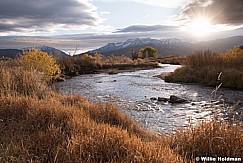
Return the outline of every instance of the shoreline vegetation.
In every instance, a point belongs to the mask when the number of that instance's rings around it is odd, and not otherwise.
[[[86,98],[79,95],[64,95],[57,91],[52,89],[50,80],[61,72],[54,59],[49,57],[43,53],[36,51],[34,57],[29,56],[30,52],[26,52],[26,57],[21,56],[14,60],[4,61],[0,61],[0,151],[0,162],[109,162],[194,162],[196,157],[215,157],[219,156],[229,158],[239,157],[243,158],[243,126],[241,123],[236,125],[225,122],[220,122],[215,116],[215,120],[200,123],[196,126],[191,126],[186,129],[182,129],[168,135],[159,135],[145,129],[127,115],[121,113],[118,107],[111,103],[92,103],[87,101]],[[43,62],[48,63],[43,66],[37,66]],[[32,64],[34,60],[38,64]],[[51,63],[52,67],[48,67]]]
[[[62,71],[61,77],[67,78],[84,74],[101,73],[115,74],[116,73],[126,71],[133,71],[145,69],[158,68],[159,66],[157,61],[151,62],[150,60],[146,59],[141,59],[133,60],[125,56],[109,56],[107,57],[100,54],[91,55],[85,54],[84,55],[76,57],[71,57],[59,59],[57,61]]]
[[[167,82],[192,83],[196,83],[210,86],[214,86],[223,84],[220,86],[230,88],[239,89],[243,90],[243,49],[240,47],[236,47],[232,49],[225,52],[218,53],[207,50],[208,51],[196,51],[193,55],[187,56],[183,64],[185,65],[171,73],[163,74],[160,77],[164,79]]]

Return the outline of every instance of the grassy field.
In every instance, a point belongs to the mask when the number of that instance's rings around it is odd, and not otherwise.
[[[216,121],[204,122],[188,129],[180,130],[173,134],[159,136],[155,133],[146,130],[128,116],[121,113],[117,107],[111,103],[91,103],[79,95],[64,95],[52,89],[46,78],[42,78],[43,73],[38,71],[38,69],[27,69],[13,59],[9,61],[0,61],[0,149],[0,162],[106,162],[190,162],[194,162],[196,156],[210,156],[214,157],[218,156],[229,157],[243,157],[243,132],[242,125],[233,125]]]
[[[219,53],[208,51],[199,51],[192,55],[186,58],[185,66],[179,69],[172,73],[168,74],[164,77],[165,81],[170,82],[196,83],[213,86],[220,85],[218,84],[222,83],[222,87],[226,87],[239,89],[243,89],[243,49],[235,48],[228,51]]]

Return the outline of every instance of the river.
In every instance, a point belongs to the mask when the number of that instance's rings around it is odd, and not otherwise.
[[[232,118],[232,114],[238,119],[242,120],[242,107],[237,106],[233,107],[228,106],[224,101],[237,102],[243,103],[243,91],[232,90],[220,88],[216,93],[212,95],[214,88],[191,84],[185,84],[167,83],[163,80],[155,76],[162,73],[171,72],[180,66],[176,65],[160,64],[160,68],[145,70],[141,70],[133,72],[125,72],[111,75],[106,73],[98,74],[92,74],[77,76],[70,79],[64,82],[57,83],[57,87],[62,93],[75,94],[77,93],[87,97],[88,100],[94,102],[100,101],[105,102],[113,102],[117,104],[122,112],[126,113],[143,125],[146,128],[161,133],[169,133],[179,128],[185,127],[196,124],[203,120],[209,120],[216,114],[220,116],[222,120],[226,120]],[[169,98],[171,94],[188,100],[189,102],[181,104],[173,104],[166,102],[160,102],[156,100],[150,100],[151,97],[164,97]]]

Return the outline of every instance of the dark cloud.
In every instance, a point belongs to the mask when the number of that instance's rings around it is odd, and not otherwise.
[[[237,26],[243,24],[243,0],[193,0],[193,1],[184,7],[181,12],[180,16],[179,16],[181,20],[185,20],[190,21],[198,17],[203,16],[211,19],[211,22],[215,24],[222,24],[233,25]]]
[[[0,0],[0,32],[5,32],[14,31],[35,30],[39,31],[46,30],[51,27],[58,26],[62,27],[69,26],[96,25],[96,23],[100,21],[94,8],[88,1],[72,0]]]
[[[155,25],[152,26],[142,25],[133,25],[122,29],[118,29],[115,33],[120,33],[135,32],[148,32],[163,31],[167,31],[178,30],[178,27],[172,26]]]

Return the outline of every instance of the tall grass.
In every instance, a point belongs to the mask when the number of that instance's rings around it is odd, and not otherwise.
[[[0,91],[0,96],[9,95],[17,95],[32,96],[36,96],[40,97],[44,95],[49,88],[45,80],[42,79],[42,75],[40,72],[33,70],[27,70],[19,65],[18,66],[18,62],[10,60],[11,61],[0,61],[0,87],[1,93]]]
[[[208,51],[199,51],[192,55],[187,57],[186,60],[185,66],[166,76],[165,77],[165,81],[172,82],[200,83],[202,84],[214,86],[219,84],[221,82],[223,87],[229,87],[234,88],[243,89],[243,50],[239,48],[234,48],[225,52],[219,53]],[[222,75],[219,82],[218,76],[221,72]]]
[[[1,162],[5,162],[18,161],[23,162],[27,161],[38,162],[150,162],[181,161],[183,160],[167,146],[159,142],[157,136],[150,134],[139,127],[136,123],[120,113],[118,115],[110,112],[118,113],[117,107],[111,106],[101,106],[97,104],[90,104],[81,97],[70,97],[58,95],[58,98],[53,96],[40,100],[36,98],[26,97],[0,97],[0,115],[2,131],[0,134],[1,147],[0,148],[1,157],[0,155]],[[100,112],[100,114],[90,114],[91,110],[95,108],[96,111],[99,108],[103,110],[109,109],[110,113],[104,112]],[[81,108],[78,103],[83,103]],[[68,101],[72,98],[72,104]]]
[[[45,82],[34,71],[28,70],[24,70],[11,62],[1,63],[0,89],[1,93],[0,100],[0,162],[105,162],[193,162],[196,156],[219,156],[243,157],[243,131],[242,126],[233,126],[226,123],[220,123],[216,121],[206,122],[199,125],[194,128],[190,128],[176,132],[175,134],[159,136],[142,128],[139,124],[126,115],[122,114],[114,104],[108,103],[89,103],[86,98],[79,95],[63,95],[57,92],[49,90]],[[37,96],[44,93],[44,96]]]
[[[219,156],[226,157],[226,156],[231,157],[243,157],[243,131],[242,129],[243,125],[230,125],[225,122],[219,122],[215,119],[208,122],[203,122],[195,127],[191,127],[185,130],[178,131],[173,135],[169,136],[171,148],[179,154],[189,158],[194,157],[204,156],[215,157]]]

